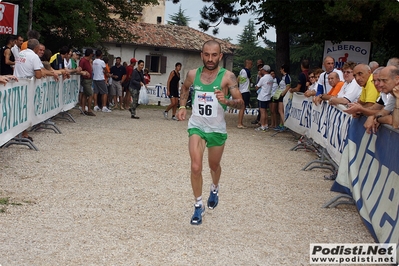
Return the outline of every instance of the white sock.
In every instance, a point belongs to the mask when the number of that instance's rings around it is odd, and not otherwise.
[[[211,186],[211,191],[218,191],[219,187],[219,185],[217,185],[217,186],[212,183]]]
[[[197,198],[196,199],[196,204],[203,205],[202,196],[201,196]]]

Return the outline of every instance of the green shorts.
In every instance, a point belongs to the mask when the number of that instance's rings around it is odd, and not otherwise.
[[[227,138],[227,134],[214,132],[212,133],[206,133],[197,128],[191,128],[187,130],[189,134],[189,137],[195,134],[199,136],[206,141],[206,147],[222,146],[224,145]]]

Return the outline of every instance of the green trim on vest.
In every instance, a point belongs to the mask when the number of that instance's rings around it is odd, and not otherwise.
[[[200,79],[201,74],[203,70],[203,66],[198,68],[196,74],[194,82],[194,89],[196,85],[201,87],[203,89],[200,91],[209,92],[214,92],[216,88],[217,89],[222,90],[221,85],[223,77],[226,71],[226,69],[224,68],[220,68],[218,73],[214,81],[210,84],[203,84]],[[225,111],[227,109],[227,105],[223,104],[219,102],[219,103]],[[230,94],[228,91],[228,95],[225,95],[225,98],[228,99],[230,98]],[[191,96],[194,97],[194,96],[195,95]],[[193,98],[192,101],[194,100]]]

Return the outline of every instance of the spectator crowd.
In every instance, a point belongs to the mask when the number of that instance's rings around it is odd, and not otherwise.
[[[364,125],[368,133],[375,132],[381,123],[391,125],[395,128],[399,128],[399,59],[395,57],[390,59],[385,66],[380,66],[378,62],[373,61],[368,64],[358,64],[349,61],[344,63],[341,69],[335,68],[335,59],[327,55],[323,61],[323,68],[309,69],[309,60],[301,60],[301,72],[298,77],[298,82],[296,86],[292,85],[288,64],[282,64],[278,74],[260,59],[257,63],[258,74],[251,76],[252,60],[245,60],[237,79],[245,106],[239,110],[237,127],[241,129],[248,127],[243,122],[245,108],[250,106],[250,86],[253,81],[257,92],[259,115],[252,123],[258,125],[255,129],[259,131],[266,131],[270,129],[277,131],[285,131],[283,98],[288,93],[302,93],[306,97],[312,98],[313,103],[318,105],[325,101],[332,105],[343,105],[347,107],[344,111],[355,117],[362,115],[369,116]],[[38,41],[40,35],[35,29],[27,32],[28,40],[24,41],[23,35],[8,35],[0,53],[0,83],[5,84],[11,80],[18,80],[18,78],[39,78],[51,76],[57,81],[59,76],[67,78],[72,74],[81,75],[81,87],[79,97],[79,108],[82,115],[93,116],[99,111],[110,113],[114,109],[129,110],[132,119],[138,119],[136,112],[140,88],[147,86],[151,79],[148,69],[144,69],[144,61],[133,58],[129,60],[129,65],[119,57],[115,57],[115,64],[110,67],[108,57],[104,56],[101,50],[86,49],[83,55],[79,50],[66,47],[61,47],[57,53],[53,53]],[[174,79],[179,80],[181,64],[177,63],[168,80],[168,94],[171,98],[171,104],[164,113],[165,118],[169,110],[173,109],[173,120],[176,111],[178,96],[170,92],[169,83]],[[25,130],[22,137],[31,139]]]
[[[136,114],[136,109],[138,105],[138,99],[140,88],[147,85],[151,79],[148,69],[144,69],[144,61],[133,58],[130,59],[130,66],[126,62],[122,63],[121,57],[115,57],[115,64],[110,67],[108,63],[110,59],[104,55],[100,49],[94,50],[90,48],[85,49],[83,56],[79,50],[64,46],[55,53],[45,47],[45,45],[39,42],[40,34],[34,30],[27,31],[27,39],[25,42],[22,35],[10,35],[5,38],[5,45],[1,48],[0,55],[0,83],[5,85],[8,81],[24,78],[33,78],[40,79],[43,77],[51,76],[57,81],[62,74],[63,78],[69,78],[71,74],[76,74],[81,76],[81,86],[79,96],[79,108],[82,115],[92,116],[96,116],[94,111],[100,111],[109,113],[116,108],[122,110],[129,109],[132,118],[136,119],[140,118]],[[23,131],[22,137],[33,141],[28,135],[27,131]]]
[[[284,123],[284,113],[283,98],[287,92],[300,93],[309,98],[317,105],[326,102],[331,105],[342,105],[347,108],[343,111],[351,114],[354,118],[364,115],[368,117],[364,125],[368,133],[375,133],[380,124],[387,124],[396,129],[399,127],[399,58],[393,57],[384,66],[380,66],[378,62],[374,61],[365,64],[348,61],[344,63],[341,69],[337,69],[334,58],[328,56],[323,59],[323,68],[309,69],[309,60],[301,60],[301,72],[298,77],[298,82],[296,86],[292,85],[288,64],[283,64],[280,69],[280,80],[269,65],[265,65],[261,59],[257,61],[258,72],[256,76],[255,86],[257,93],[259,112],[257,119],[251,123],[259,125],[254,130],[261,131],[266,131],[271,128],[278,132],[286,130]],[[245,103],[245,107],[249,107],[249,91],[251,80],[250,70],[252,66],[252,60],[245,60],[244,65],[237,79]],[[239,113],[237,128],[248,128],[243,123],[244,107]],[[267,118],[270,112],[271,119]]]

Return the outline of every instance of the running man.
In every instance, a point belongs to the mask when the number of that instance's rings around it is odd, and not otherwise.
[[[224,117],[224,112],[228,106],[239,110],[244,104],[238,86],[236,77],[232,72],[220,67],[219,64],[223,57],[220,44],[213,39],[204,43],[202,49],[201,56],[204,66],[189,71],[185,80],[181,88],[180,103],[180,107],[177,116],[178,120],[185,120],[187,112],[185,106],[188,98],[190,85],[193,85],[194,89],[192,96],[192,114],[188,122],[189,144],[189,152],[191,160],[191,183],[195,200],[194,208],[194,213],[191,219],[191,224],[196,225],[201,225],[205,209],[202,199],[202,187],[203,181],[202,174],[204,149],[208,147],[208,160],[212,181],[209,197],[207,203],[208,209],[214,209],[218,204],[219,181],[221,174],[221,168],[220,163],[224,149],[225,142],[227,138],[226,123]],[[233,99],[229,100],[231,94]]]

